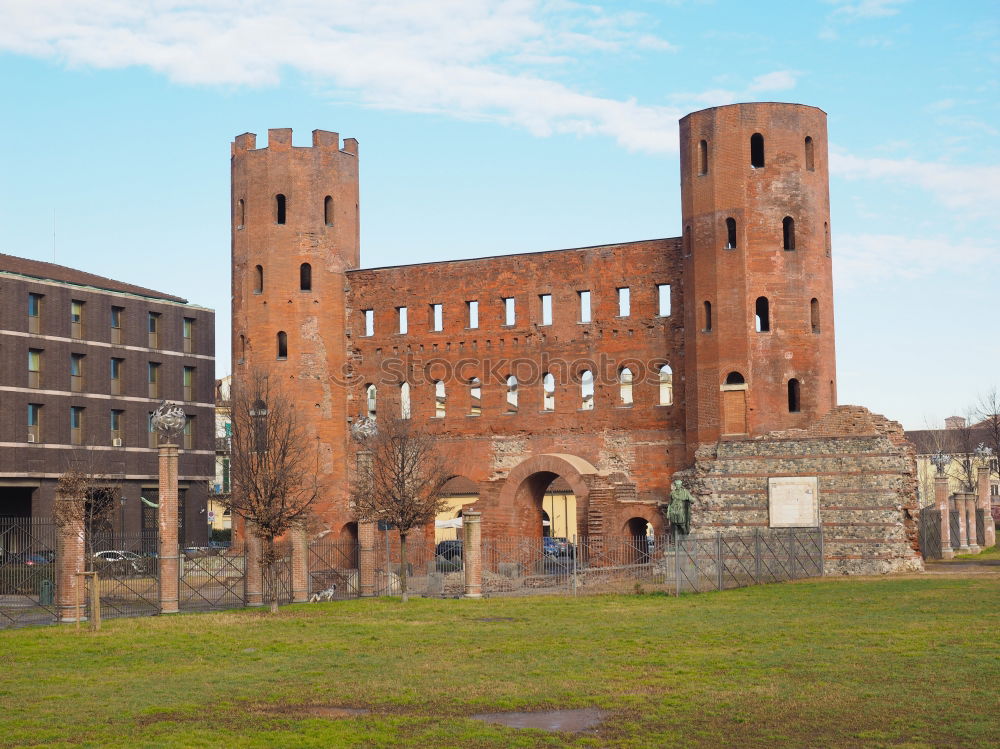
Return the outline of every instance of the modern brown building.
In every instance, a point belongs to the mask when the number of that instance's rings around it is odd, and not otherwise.
[[[150,428],[150,415],[163,399],[180,403],[190,418],[182,438],[180,464],[181,520],[184,544],[204,544],[207,537],[206,494],[214,473],[214,311],[188,304],[185,299],[57,265],[0,254],[0,516],[51,517],[57,477],[73,467],[94,475],[114,491],[115,510],[110,513],[113,528],[131,533],[156,528],[156,510],[141,502],[140,496],[157,503],[157,436]]]

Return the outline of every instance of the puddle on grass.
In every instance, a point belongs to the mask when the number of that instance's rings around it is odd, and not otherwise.
[[[599,727],[608,715],[608,711],[592,708],[557,710],[530,712],[484,713],[470,715],[472,719],[501,724],[510,727],[524,729],[537,729],[555,732],[578,733]]]

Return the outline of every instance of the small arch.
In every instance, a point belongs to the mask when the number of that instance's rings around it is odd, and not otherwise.
[[[684,229],[682,243],[683,241],[683,251],[685,256],[689,256],[692,254],[691,241],[691,226],[687,225]]]
[[[769,309],[769,302],[768,298],[761,296],[756,299],[755,306],[755,323],[757,332],[767,332],[770,330]]]
[[[255,265],[255,271],[254,294],[261,294],[263,290],[264,280],[264,270],[262,265]]]
[[[699,176],[707,175],[708,171],[708,142],[704,139],[699,142],[699,148],[698,152],[699,156],[699,168],[698,172]]]
[[[410,386],[406,381],[400,384],[400,419],[411,419]]]
[[[763,168],[765,164],[764,137],[759,133],[754,133],[751,137],[750,141],[751,157],[751,166],[754,168]]]
[[[326,226],[333,226],[334,222],[334,215],[333,211],[334,207],[332,196],[327,195],[324,200],[324,222]]]
[[[831,246],[829,226],[828,222],[824,222],[824,243],[827,257],[829,257],[831,253]]]
[[[246,339],[244,334],[239,334],[239,343],[240,351],[239,362],[241,363],[245,361],[246,355]]]
[[[782,220],[783,234],[783,249],[787,251],[792,251],[796,249],[795,242],[795,223],[793,218],[787,216]]]
[[[377,390],[375,384],[368,384],[365,386],[366,402],[366,409],[368,418],[373,419],[377,419]]]
[[[704,323],[703,332],[711,332],[713,323],[712,316],[712,306],[711,302],[706,300],[703,304],[704,316]]]
[[[287,359],[287,335],[285,331],[279,331],[277,334],[277,359]]]
[[[736,220],[729,216],[725,221],[727,233],[727,241],[725,249],[733,249],[737,248],[737,229]]]
[[[434,382],[435,391],[434,395],[435,399],[435,418],[444,418],[446,414],[446,390],[445,383],[439,379]]]
[[[797,413],[801,411],[800,394],[800,383],[798,379],[793,378],[788,381],[787,389],[788,391],[788,409],[790,413]]]
[[[620,400],[619,405],[625,407],[629,407],[633,405],[633,384],[634,376],[632,370],[627,367],[623,367],[619,372],[618,380],[619,382],[619,394]]]
[[[286,197],[282,194],[277,194],[275,197],[276,211],[276,223],[283,226],[286,222]]]
[[[312,284],[311,265],[308,263],[302,263],[300,266],[300,290],[305,291],[312,291]]]
[[[479,416],[482,412],[481,404],[482,400],[481,380],[477,377],[473,377],[469,382],[470,404],[469,416]]]
[[[506,385],[507,389],[506,396],[506,413],[517,413],[518,409],[518,383],[517,378],[513,375],[509,375],[506,379]]]
[[[820,312],[818,300],[817,298],[812,298],[810,302],[810,311],[811,327],[812,333],[817,334],[820,332]]]
[[[581,410],[593,410],[594,406],[594,378],[591,370],[584,370],[580,373],[581,391]]]
[[[726,385],[736,385],[745,384],[745,378],[740,372],[736,371],[730,371],[727,376],[725,382]]]
[[[658,375],[659,385],[659,405],[664,406],[672,405],[673,401],[672,369],[668,364],[664,364],[659,369]]]
[[[808,171],[814,171],[814,144],[811,136],[806,136],[804,141],[805,155],[805,166]]]
[[[555,408],[555,379],[551,372],[545,372],[542,379],[543,387],[543,411],[553,411]]]
[[[238,200],[237,209],[237,218],[236,216],[237,229],[242,229],[245,224],[245,203],[242,198]]]

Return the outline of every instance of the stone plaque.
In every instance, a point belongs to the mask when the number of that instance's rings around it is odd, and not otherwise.
[[[770,527],[816,527],[819,523],[819,512],[817,482],[817,477],[771,477],[769,481],[769,509]]]

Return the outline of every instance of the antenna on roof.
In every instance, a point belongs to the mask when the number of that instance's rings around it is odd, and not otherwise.
[[[56,210],[53,206],[53,217],[52,224],[53,222],[52,241],[52,254],[53,264],[56,260]]]

